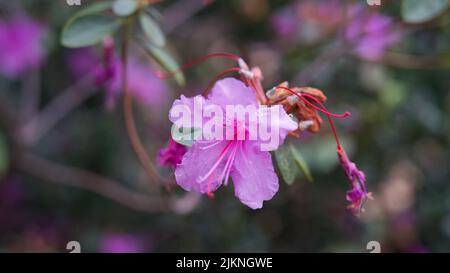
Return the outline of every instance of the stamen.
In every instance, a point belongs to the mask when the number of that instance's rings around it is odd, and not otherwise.
[[[210,175],[210,177],[208,181],[207,188],[207,196],[212,199],[214,197],[214,193],[212,191],[211,193],[211,188],[213,177],[213,175]]]
[[[235,157],[238,146],[236,143],[227,161],[222,174],[221,175],[221,179],[224,178],[223,182],[224,182],[225,185],[227,185],[229,176]]]
[[[320,101],[318,100],[314,97],[308,94],[303,93],[299,94],[295,92],[291,89],[286,87],[280,86],[277,87],[285,90],[291,93],[301,99],[307,104],[317,110],[325,114],[334,118],[344,118],[349,116],[351,114],[348,112],[344,112],[344,113],[340,115],[331,113],[322,105],[321,105],[322,109],[316,106],[306,99],[305,97],[309,98],[315,101],[316,103],[321,104]]]
[[[208,54],[192,61],[184,64],[174,71],[169,72],[159,71],[161,70],[156,71],[156,76],[162,79],[166,79],[174,76],[178,73],[205,61],[212,58],[224,58],[239,61],[240,57],[234,54],[228,53],[211,53],[213,54]]]
[[[333,122],[331,118],[331,117],[338,118],[344,118],[350,115],[349,111],[342,114],[343,115],[338,115],[330,113],[326,108],[319,100],[308,94],[303,93],[300,95],[292,90],[288,88],[281,86],[276,87],[279,88],[286,90],[291,93],[294,94],[300,98],[306,103],[315,109],[325,114],[326,115],[333,133],[336,143],[338,151],[340,148],[341,150],[341,146],[339,138]],[[307,97],[315,101],[321,108],[318,107],[313,104],[306,99],[305,97]]]
[[[200,149],[205,150],[209,149],[221,143],[220,141],[213,141],[213,143],[206,146],[200,148]]]
[[[230,141],[221,152],[218,158],[215,163],[208,172],[204,176],[200,176],[197,180],[198,182],[202,182],[209,178],[212,174],[217,168],[222,161],[229,149],[232,143],[232,141]]]

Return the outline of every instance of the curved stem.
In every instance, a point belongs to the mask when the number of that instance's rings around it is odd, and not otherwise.
[[[128,47],[128,27],[125,22],[123,32],[121,53],[122,77],[122,88],[124,93],[123,100],[123,107],[124,119],[126,128],[131,145],[141,164],[149,178],[155,182],[155,183],[160,180],[156,170],[146,152],[137,132],[133,112],[133,108],[132,101],[128,87],[128,74],[127,67],[128,53],[127,55]]]

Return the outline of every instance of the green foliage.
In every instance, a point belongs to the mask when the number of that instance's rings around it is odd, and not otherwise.
[[[73,47],[73,48],[89,46],[96,44],[100,42],[107,36],[112,34],[116,30],[117,30],[120,24],[115,18],[109,16],[101,15],[88,15],[86,16],[78,17],[74,20],[70,20],[64,28],[61,39],[62,44],[67,47]]]
[[[68,20],[63,28],[61,38],[61,42],[64,46],[73,48],[89,46],[100,42],[108,35],[112,35],[115,30],[120,26],[120,22],[115,18],[111,16],[103,15],[100,13],[107,11],[112,8],[113,2],[111,1],[106,1],[93,4],[79,11]]]
[[[274,153],[275,158],[278,169],[284,181],[288,184],[292,184],[300,173],[309,181],[313,181],[309,168],[306,162],[298,149],[291,144],[287,145],[280,146]]]
[[[113,11],[116,15],[124,17],[129,16],[135,12],[136,12],[138,6],[135,0],[116,0],[113,5],[112,7]]]
[[[179,67],[178,63],[175,60],[165,49],[154,46],[148,43],[144,43],[144,48],[149,55],[153,57],[162,68],[168,72],[172,72],[176,71]],[[185,82],[185,79],[183,73],[179,71],[174,76],[177,83],[182,86]]]
[[[402,5],[402,14],[403,20],[409,23],[422,23],[431,20],[440,15],[450,6],[450,0],[403,0]]]
[[[157,23],[147,14],[145,13],[141,13],[139,17],[139,19],[140,25],[144,33],[150,42],[154,45],[158,47],[164,47],[165,45],[165,38],[164,34]]]
[[[174,141],[184,146],[191,147],[193,144],[195,139],[200,136],[202,132],[201,128],[180,128],[178,127],[174,124],[172,127],[171,132],[171,136]]]
[[[309,167],[304,159],[302,155],[298,149],[292,145],[289,145],[290,150],[292,155],[295,162],[298,166],[305,177],[308,181],[313,182],[313,178],[310,171]]]

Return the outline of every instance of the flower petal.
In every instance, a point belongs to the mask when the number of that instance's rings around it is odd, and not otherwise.
[[[250,105],[258,105],[256,98],[256,92],[251,88],[247,86],[241,81],[234,78],[224,78],[224,79],[217,81],[208,97],[210,103],[219,105],[224,108],[228,105],[241,105],[245,106]]]
[[[232,176],[235,190],[236,197],[240,199],[241,202],[253,209],[257,209],[262,207],[264,201],[270,200],[278,190],[279,187],[278,178],[274,170],[270,152],[260,151],[258,147],[253,142],[243,142],[235,158],[234,167],[231,176]]]
[[[212,174],[212,181],[208,178],[201,181],[201,178],[207,174],[218,160],[222,152],[227,145],[227,141],[209,142],[201,142],[197,141],[194,144],[183,157],[182,162],[176,167],[175,174],[177,184],[187,191],[191,191],[191,190],[202,193],[213,192],[220,186],[221,181],[219,181],[220,175],[223,171],[226,160],[222,160],[221,162]]]
[[[195,126],[195,121],[194,117],[195,115],[195,111],[199,111],[198,116],[202,119],[202,124],[205,124],[206,119],[201,111],[203,106],[203,109],[207,103],[203,96],[199,95],[189,98],[181,95],[180,99],[175,100],[169,112],[169,120],[179,127],[201,127],[201,125]],[[188,122],[191,126],[185,126]],[[186,116],[185,116],[181,113],[186,113]]]
[[[258,142],[262,151],[271,151],[276,150],[279,146],[283,144],[284,140],[289,132],[296,130],[298,128],[298,124],[290,118],[281,105],[275,105],[270,107],[260,107],[258,110],[258,120],[257,118],[258,126]],[[262,134],[261,132],[266,132],[266,134]]]

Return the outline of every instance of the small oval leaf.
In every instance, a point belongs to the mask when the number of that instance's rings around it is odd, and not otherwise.
[[[92,45],[96,44],[100,42],[107,36],[112,34],[120,25],[118,21],[112,17],[108,16],[100,15],[88,15],[86,16],[78,17],[68,23],[63,30],[61,40],[61,42],[64,46],[76,48],[77,47],[83,47]]]
[[[293,158],[295,162],[298,166],[305,177],[309,182],[313,182],[313,178],[311,174],[310,170],[306,162],[300,152],[297,148],[290,144],[289,147],[292,154]]]
[[[173,57],[167,52],[163,49],[149,44],[144,42],[144,46],[143,44],[145,50],[162,68],[168,72],[172,72],[178,70],[179,66]],[[176,81],[180,86],[184,86],[185,81],[183,73],[180,71],[174,75]]]
[[[202,132],[201,128],[181,128],[177,127],[174,123],[174,125],[172,125],[171,134],[172,139],[176,142],[184,146],[191,147],[197,138],[200,138]]]
[[[450,5],[450,0],[403,0],[402,5],[402,16],[405,22],[412,23],[423,23],[433,19],[443,13]]]
[[[286,183],[290,185],[294,182],[296,177],[298,173],[298,169],[295,163],[291,153],[290,149],[284,146],[280,146],[279,149],[274,152],[275,157],[278,169],[281,175],[281,176]]]
[[[97,2],[90,5],[76,13],[70,18],[68,22],[70,22],[70,20],[74,20],[75,18],[84,16],[105,11],[111,8],[113,4],[113,1],[104,1],[102,2]]]
[[[124,17],[128,16],[134,13],[137,9],[137,4],[135,0],[116,0],[113,5],[113,11],[116,15]]]
[[[139,19],[140,25],[143,31],[150,42],[156,46],[161,47],[165,46],[165,38],[164,34],[157,23],[147,14],[146,13],[142,13],[139,17]]]

